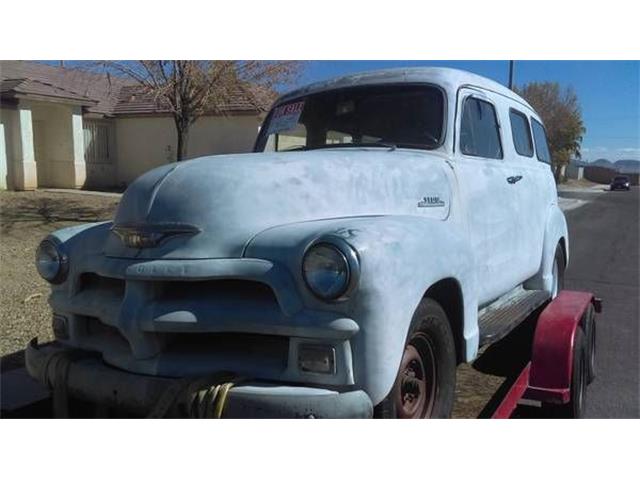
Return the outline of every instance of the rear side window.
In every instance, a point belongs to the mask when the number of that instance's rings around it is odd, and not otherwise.
[[[533,145],[528,121],[525,115],[515,110],[511,109],[510,112],[510,121],[514,146],[517,153],[522,156],[531,157],[533,156]]]
[[[465,100],[462,114],[460,136],[460,146],[462,154],[487,158],[501,159],[503,156],[498,124],[495,109],[491,103],[476,98],[470,97]]]
[[[551,163],[551,158],[548,146],[546,134],[543,126],[536,120],[532,118],[532,128],[535,145],[537,156],[539,160],[549,164]]]

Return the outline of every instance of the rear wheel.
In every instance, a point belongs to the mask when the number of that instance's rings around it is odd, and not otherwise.
[[[573,352],[572,375],[570,396],[570,400],[567,404],[550,406],[550,413],[557,417],[566,418],[583,418],[585,409],[587,378],[587,348],[585,334],[580,326],[575,332]]]
[[[374,410],[374,417],[381,418],[446,418],[450,416],[453,407],[456,377],[456,354],[453,334],[445,312],[438,303],[430,299],[425,299],[421,303],[414,315],[396,379],[391,391],[388,395]]]
[[[552,270],[552,278],[551,295],[552,299],[556,297],[560,291],[564,288],[564,278],[565,262],[564,253],[561,245],[559,243],[556,248]]]
[[[586,339],[586,352],[587,374],[587,382],[588,384],[592,383],[596,375],[596,367],[595,363],[596,351],[596,334],[595,311],[593,305],[590,305],[586,311],[580,325],[584,331]]]

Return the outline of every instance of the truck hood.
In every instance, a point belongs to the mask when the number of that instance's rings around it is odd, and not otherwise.
[[[342,148],[297,152],[259,153],[205,157],[160,167],[144,174],[131,184],[122,197],[114,222],[115,231],[140,229],[144,231],[186,231],[169,235],[154,246],[143,248],[126,247],[121,235],[110,233],[104,252],[110,256],[144,258],[228,258],[242,256],[245,245],[257,234],[269,228],[291,223],[352,216],[393,215],[417,215],[443,220],[448,216],[451,194],[445,156],[439,153],[400,149],[364,148]]]

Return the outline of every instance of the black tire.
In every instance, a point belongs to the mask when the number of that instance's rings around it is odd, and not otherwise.
[[[564,278],[566,263],[564,252],[562,247],[560,243],[559,243],[556,248],[554,259],[554,265],[557,270],[557,289],[556,296],[564,287]]]
[[[574,342],[570,399],[569,403],[563,405],[555,406],[554,410],[557,416],[561,418],[583,418],[585,407],[587,378],[587,354],[586,337],[581,327],[578,327],[575,333]]]
[[[406,342],[402,360],[394,385],[385,399],[374,408],[374,418],[450,418],[454,403],[457,367],[455,342],[451,326],[445,312],[439,304],[428,297],[422,301],[413,316]],[[417,399],[414,404],[411,399],[415,395]],[[416,368],[407,366],[421,364]],[[424,380],[419,376],[422,370]]]
[[[596,374],[596,367],[595,363],[596,353],[596,333],[595,310],[593,305],[589,305],[581,321],[581,327],[585,334],[586,340],[586,352],[587,374],[587,384],[591,384],[595,378]]]

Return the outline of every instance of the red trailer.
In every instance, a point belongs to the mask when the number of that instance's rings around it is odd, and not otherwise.
[[[546,417],[580,418],[584,412],[587,385],[595,378],[595,340],[596,332],[595,313],[601,312],[601,301],[591,293],[565,290],[547,304],[537,316],[533,315],[532,322],[524,341],[505,337],[499,349],[511,351],[530,345],[530,355],[523,368],[509,375],[480,415],[485,418]]]

